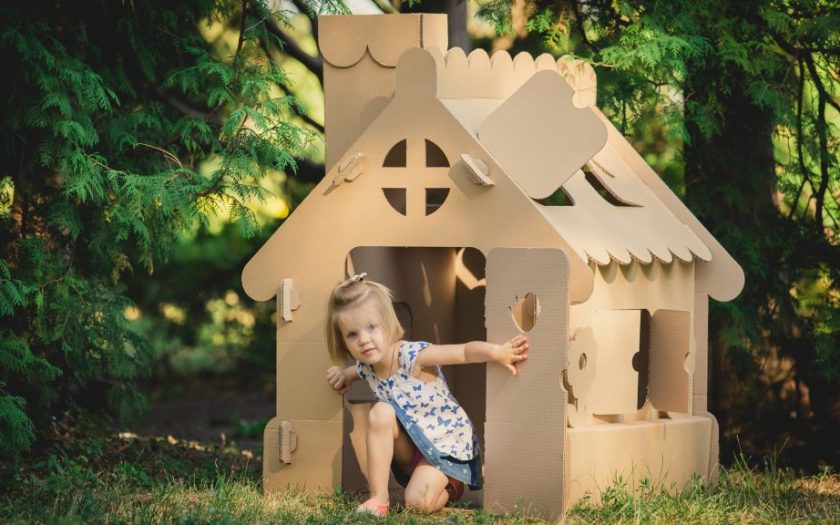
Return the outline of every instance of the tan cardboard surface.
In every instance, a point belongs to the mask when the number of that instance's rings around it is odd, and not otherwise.
[[[595,339],[592,327],[583,327],[576,330],[569,345],[566,375],[566,380],[571,388],[571,394],[574,398],[574,402],[567,406],[569,426],[576,427],[591,424],[593,414],[591,389],[598,374],[598,345]]]
[[[519,495],[545,516],[559,516],[564,501],[586,487],[604,487],[628,462],[666,472],[666,480],[684,480],[694,471],[705,475],[717,462],[717,425],[706,412],[708,294],[723,301],[736,296],[743,284],[743,271],[594,106],[597,82],[592,68],[576,59],[498,53],[447,51],[445,15],[322,17],[320,44],[324,58],[325,114],[328,171],[326,176],[245,267],[242,284],[250,296],[261,301],[273,298],[286,278],[303,297],[297,310],[292,296],[278,302],[278,417],[266,427],[265,490],[297,486],[330,488],[339,483],[365,485],[357,460],[364,405],[357,403],[347,409],[356,416],[344,418],[342,405],[322,377],[329,363],[324,342],[325,307],[330,289],[349,272],[364,271],[392,286],[410,338],[444,342],[476,339],[505,340],[519,332],[510,313],[517,296],[535,293],[542,309],[529,335],[532,355],[517,378],[497,366],[476,365],[447,370],[447,377],[485,440],[487,489],[483,499],[491,509],[511,508]],[[615,424],[610,421],[657,418],[650,402],[637,412],[639,379],[631,361],[638,348],[641,311],[680,310],[692,323],[677,330],[654,331],[655,347],[670,349],[651,358],[652,393],[668,410],[691,411],[699,417]],[[277,451],[279,418],[291,420],[299,440],[290,466],[280,465]],[[552,193],[562,182],[574,205],[546,208],[531,199]],[[548,155],[527,151],[529,132],[561,141],[561,148],[543,146]],[[591,326],[597,347],[571,352],[568,340]],[[383,167],[386,154],[402,140],[406,145],[405,166]],[[584,354],[594,354],[591,381],[569,367]],[[586,135],[580,116],[597,123],[599,140],[573,141]],[[488,149],[484,129],[513,134]],[[564,370],[568,386],[586,401],[571,406],[561,382]],[[688,342],[689,360],[681,362],[686,330],[698,339]],[[462,158],[466,158],[495,185],[470,173]],[[396,193],[407,203],[401,213],[386,196]],[[637,341],[633,351],[614,340],[622,337]],[[349,400],[370,400],[370,393],[354,391]],[[342,424],[348,433],[342,457]],[[472,247],[467,257],[457,247]]]
[[[712,432],[710,419],[703,417],[687,417],[682,419],[600,425],[567,430],[569,445],[566,458],[570,462],[569,505],[573,505],[587,493],[591,493],[595,501],[600,501],[601,492],[611,485],[619,475],[627,482],[627,489],[636,492],[643,477],[649,477],[654,484],[668,490],[680,490],[695,472],[704,477],[708,475],[709,446]]]
[[[479,139],[494,156],[505,170],[523,189],[531,198],[547,198],[597,152],[603,147],[607,139],[606,130],[595,114],[588,108],[577,108],[572,101],[574,92],[556,71],[547,70],[538,72],[483,122],[478,132]]]
[[[468,57],[460,47],[446,50],[441,56],[444,66],[439,77],[439,97],[450,99],[504,99],[510,96],[533,76],[538,71],[547,70],[556,70],[575,91],[573,101],[577,107],[594,106],[597,84],[595,74],[591,66],[580,60],[566,56],[556,60],[548,54],[544,54],[536,59],[525,51],[512,57],[505,51],[497,51],[491,56],[481,49],[473,50]]]
[[[694,414],[703,414],[707,412],[708,378],[709,359],[708,354],[708,317],[709,299],[707,293],[702,289],[696,290],[693,315],[693,328],[695,348],[695,367],[692,384],[694,403],[692,409]],[[699,399],[701,403],[697,404]]]
[[[605,200],[587,180],[582,170],[577,172],[562,186],[573,200],[574,206],[545,206],[540,208],[544,214],[572,245],[581,257],[593,260],[600,265],[608,265],[612,259],[627,265],[633,258],[647,264],[655,258],[669,264],[675,257],[688,263],[694,256],[707,261],[711,258],[709,250],[689,228],[674,216],[642,182],[624,164],[614,163],[608,172],[601,169],[601,162],[589,162],[592,174],[608,190],[620,200],[634,206],[617,206]],[[594,158],[602,161],[615,155],[606,155],[609,145]]]
[[[416,15],[319,16],[319,47],[324,60],[325,125],[326,165],[330,169],[370,121],[370,107],[368,103],[379,98],[392,96],[395,84],[394,69],[402,52],[412,47],[423,46],[447,49],[446,15]]]
[[[485,454],[488,458],[485,471],[484,508],[487,512],[495,514],[512,513],[517,506],[523,514],[540,516],[546,519],[556,519],[563,513],[563,475],[564,469],[563,434],[549,424],[536,421],[525,427],[520,423],[495,422],[487,421],[485,429]]]
[[[301,319],[308,304],[327,304],[307,289],[325,280],[318,270],[344,258],[355,246],[470,246],[485,252],[497,245],[570,248],[549,223],[542,219],[536,204],[519,190],[476,140],[457,122],[449,111],[434,97],[413,96],[404,101],[398,94],[348,151],[348,156],[360,151],[368,153],[369,172],[350,183],[333,187],[334,168],[248,263],[243,272],[243,287],[252,298],[266,300],[274,295],[282,277],[293,277],[307,299],[295,316],[295,324],[308,322]],[[434,82],[435,62],[427,52],[416,49],[406,53],[404,75],[417,75],[411,83]],[[457,160],[463,152],[482,159],[494,174],[499,172],[495,187],[487,188],[472,183]],[[574,302],[584,301],[591,291],[592,273],[579,258],[570,261],[572,298]],[[412,212],[412,205],[427,187],[448,187],[451,191],[442,206],[431,216]],[[441,147],[453,167],[426,169],[421,147],[427,139]],[[406,169],[381,167],[386,154],[395,143],[407,138],[409,163]],[[383,196],[382,188],[404,187],[410,194],[408,216],[398,214]],[[294,276],[285,269],[295,268]],[[322,261],[316,264],[298,261]]]
[[[691,351],[691,312],[671,310],[657,310],[651,318],[650,341],[650,354],[649,394],[650,400],[657,409],[685,413],[691,413],[690,371],[686,362]]]
[[[341,448],[343,437],[341,420],[326,421],[320,420],[291,420],[293,429],[297,436],[297,448],[292,454],[292,463],[287,465],[279,461],[279,447],[278,426],[281,418],[274,418],[267,424],[264,434],[264,451],[263,476],[264,490],[271,492],[294,488],[331,492],[336,485],[340,483],[341,463]]]
[[[308,419],[341,420],[341,397],[337,396],[326,382],[325,372],[332,364],[329,359],[325,343],[278,341],[277,384],[278,417],[282,419]]]
[[[666,265],[657,261],[652,264],[642,265],[637,262],[622,266],[616,263],[603,267],[599,266],[595,271],[593,292],[588,301],[582,304],[571,306],[571,330],[591,325],[594,313],[599,310],[645,309],[652,313],[659,309],[666,309],[692,311],[694,301],[694,263],[674,263]]]
[[[484,491],[485,507],[493,511],[513,508],[521,495],[541,513],[556,516],[562,511],[562,446],[564,442],[566,395],[561,386],[561,374],[565,367],[568,336],[568,258],[561,250],[497,248],[490,251],[487,258],[486,320],[488,342],[504,342],[519,333],[510,311],[517,298],[531,292],[539,298],[541,313],[528,336],[530,346],[529,359],[520,365],[517,377],[501,366],[487,365],[487,400],[485,434],[485,470],[487,479]]]
[[[387,67],[395,67],[402,52],[411,47],[435,47],[439,49],[447,49],[446,15],[438,14],[387,14],[383,15],[348,16],[342,15],[319,15],[319,47],[324,60],[337,67],[348,68],[359,62],[366,51],[380,64]]]
[[[728,301],[736,298],[744,286],[744,273],[739,265],[688,209],[685,205],[667,186],[606,117],[596,108],[595,110],[604,123],[608,131],[608,143],[630,168],[671,212],[690,228],[710,251],[712,263],[698,266],[698,280],[713,298],[719,301]]]
[[[596,356],[597,362],[596,366],[597,372],[589,391],[591,398],[590,403],[594,414],[629,414],[637,411],[638,384],[638,372],[632,368],[633,356],[640,351],[640,310],[603,310],[595,312],[592,322],[592,329],[598,349]]]

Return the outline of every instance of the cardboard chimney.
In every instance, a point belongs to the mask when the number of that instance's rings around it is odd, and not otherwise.
[[[320,47],[325,63],[327,174],[245,267],[242,286],[254,300],[277,300],[277,410],[264,435],[264,486],[269,492],[297,486],[310,490],[366,490],[364,433],[372,394],[359,382],[343,400],[324,381],[329,365],[325,339],[326,305],[331,288],[345,277],[363,271],[395,292],[395,306],[409,339],[451,344],[480,338],[499,343],[525,331],[531,342],[530,358],[515,377],[498,365],[465,365],[446,370],[450,387],[468,412],[481,437],[486,481],[484,490],[466,494],[469,500],[493,512],[507,512],[520,500],[531,512],[556,518],[588,492],[596,497],[620,475],[632,490],[644,476],[668,489],[680,489],[690,477],[713,478],[718,457],[718,426],[707,408],[708,297],[725,302],[739,295],[744,279],[742,269],[671,191],[595,105],[596,77],[590,65],[568,57],[493,54],[447,49],[445,15],[320,16]],[[544,198],[563,191],[566,205],[544,205]]]

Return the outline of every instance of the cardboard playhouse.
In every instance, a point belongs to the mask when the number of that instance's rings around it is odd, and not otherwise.
[[[669,189],[595,105],[596,76],[589,65],[568,57],[493,54],[447,49],[446,15],[321,16],[319,44],[325,62],[326,176],[243,269],[243,286],[253,300],[277,300],[277,413],[265,429],[264,482],[268,492],[297,486],[310,490],[366,490],[364,433],[372,395],[360,382],[341,400],[324,381],[329,362],[325,340],[326,304],[333,285],[360,271],[390,287],[408,339],[452,344],[477,339],[500,343],[523,331],[530,338],[530,356],[515,377],[501,367],[478,363],[445,370],[449,385],[476,425],[484,454],[486,485],[466,498],[492,512],[505,512],[522,502],[529,512],[555,518],[588,492],[596,498],[620,476],[632,491],[645,476],[666,489],[679,489],[691,477],[713,478],[718,457],[718,427],[707,407],[707,323],[709,298],[728,302],[741,291],[744,276],[740,267]]]

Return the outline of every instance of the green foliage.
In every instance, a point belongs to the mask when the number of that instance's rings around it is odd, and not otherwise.
[[[5,73],[16,81],[3,83],[0,92],[5,133],[0,141],[0,414],[0,455],[16,457],[42,435],[52,414],[76,405],[128,414],[145,404],[134,385],[138,376],[147,372],[152,349],[147,338],[137,334],[125,316],[135,304],[128,298],[126,280],[134,272],[154,273],[156,264],[167,260],[186,232],[206,228],[215,217],[229,218],[241,236],[255,235],[259,224],[249,206],[268,195],[261,182],[270,173],[295,170],[295,159],[309,151],[315,135],[291,123],[301,106],[286,92],[290,80],[266,53],[268,17],[283,21],[283,13],[270,11],[268,3],[203,0],[199,2],[89,2],[82,5],[18,2],[0,8],[5,23],[0,34],[0,52]],[[235,49],[222,55],[202,36],[201,28],[212,22],[229,25],[239,34]],[[212,170],[201,170],[211,160]]]

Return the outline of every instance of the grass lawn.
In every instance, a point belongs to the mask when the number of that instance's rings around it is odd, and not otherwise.
[[[0,523],[304,523],[308,524],[361,523],[403,524],[414,523],[536,524],[545,522],[522,513],[494,517],[477,510],[450,508],[428,517],[397,508],[387,520],[353,514],[357,498],[343,493],[308,495],[296,492],[263,495],[260,480],[260,457],[233,444],[213,444],[103,432],[92,421],[56,424],[51,452],[40,459],[0,465]],[[840,523],[840,475],[829,470],[814,476],[797,476],[768,462],[760,472],[738,460],[732,468],[724,469],[716,486],[693,484],[680,493],[669,495],[644,482],[637,490],[637,498],[628,497],[620,481],[606,492],[600,505],[585,501],[573,508],[564,519],[569,524],[610,523]]]

